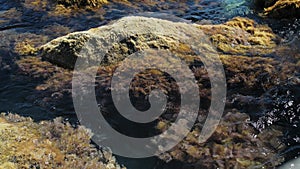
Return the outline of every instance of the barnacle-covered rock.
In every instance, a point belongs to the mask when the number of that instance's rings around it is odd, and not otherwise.
[[[94,146],[90,144],[90,139],[92,135],[90,131],[79,125],[75,130],[71,125],[62,123],[62,119],[58,118],[51,122],[46,122],[46,121],[38,123],[33,122],[30,118],[26,118],[11,114],[5,115],[1,113],[0,120],[0,129],[1,133],[0,138],[0,168],[6,169],[7,168],[15,169],[20,168],[59,168],[63,169],[80,168],[86,168],[93,169],[97,168],[101,169],[112,168],[122,168],[116,163],[115,158],[111,156],[111,152],[104,150],[99,151]]]

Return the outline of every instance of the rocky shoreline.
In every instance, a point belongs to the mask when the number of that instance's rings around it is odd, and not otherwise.
[[[260,25],[249,19],[239,17],[220,25],[189,25],[202,30],[209,38],[218,51],[226,72],[229,95],[223,120],[213,136],[204,144],[196,144],[195,136],[199,135],[200,127],[195,127],[182,143],[161,157],[170,164],[174,161],[180,162],[183,168],[192,166],[213,168],[217,167],[222,168],[234,167],[245,168],[256,166],[263,166],[267,168],[272,168],[282,163],[284,158],[278,154],[285,149],[284,142],[281,138],[285,133],[285,128],[280,127],[280,119],[275,120],[273,125],[268,124],[270,115],[266,111],[272,111],[273,107],[268,108],[264,106],[272,105],[266,97],[252,95],[253,91],[263,94],[268,90],[279,89],[281,84],[291,83],[294,85],[298,85],[295,75],[298,71],[298,63],[290,63],[280,64],[285,53],[286,47],[280,46],[280,39],[265,25]],[[153,18],[139,17],[128,17],[107,26],[96,28],[86,31],[73,33],[56,39],[39,48],[42,59],[25,57],[18,62],[19,66],[24,73],[33,74],[38,77],[42,75],[43,70],[49,70],[56,65],[72,69],[77,58],[81,57],[79,51],[88,39],[93,39],[97,32],[113,31],[117,34],[122,30],[119,23],[132,24],[151,24],[156,27],[163,23],[168,27],[177,27],[182,23],[174,23]],[[103,79],[96,88],[97,97],[108,101],[109,91],[104,90],[110,83],[110,77],[115,69],[115,63],[120,61],[131,53],[149,48],[162,49],[167,48],[180,56],[194,66],[195,77],[200,81],[199,85],[204,86],[209,82],[204,78],[205,72],[203,67],[194,64],[201,61],[186,46],[182,46],[175,38],[152,34],[137,36],[129,33],[126,40],[114,45],[113,50],[107,56],[106,62],[99,68],[99,74]],[[48,77],[41,89],[53,94],[70,88],[71,76],[65,68],[58,68],[62,71],[54,72],[52,77]],[[298,124],[297,118],[299,115],[296,110],[299,105],[298,100],[294,98],[291,118],[295,118],[294,122],[288,125]],[[157,131],[164,130],[170,122],[163,118],[157,124]],[[209,90],[205,88],[200,92],[202,100],[209,102]],[[110,117],[114,118],[114,112],[109,105],[110,101],[101,106],[109,106],[106,110]],[[207,112],[205,103],[200,112],[204,119]],[[149,90],[135,88],[139,94],[147,94]],[[138,75],[145,78],[150,77],[146,74]],[[196,126],[201,126],[201,121],[198,121]],[[233,128],[227,133],[229,125]],[[255,152],[249,154],[245,153],[245,149],[249,152]],[[29,65],[36,65],[36,67],[29,67]],[[280,117],[280,111],[276,116]],[[60,81],[58,76],[63,77]],[[260,152],[263,148],[265,152]],[[286,96],[282,93],[282,97]]]
[[[288,159],[298,155],[297,149],[292,151],[291,147],[299,145],[299,130],[300,92],[299,86],[300,48],[292,48],[287,44],[282,43],[283,39],[274,33],[268,25],[260,24],[251,19],[240,17],[236,17],[222,24],[191,24],[148,17],[132,16],[122,18],[109,24],[96,28],[84,31],[74,32],[50,41],[42,45],[35,44],[47,41],[41,37],[28,35],[31,39],[16,43],[14,50],[21,57],[17,61],[18,73],[33,79],[38,79],[42,82],[36,86],[36,90],[40,92],[34,97],[38,99],[41,106],[55,105],[56,108],[63,102],[70,102],[70,110],[73,112],[71,90],[74,64],[78,58],[91,62],[99,59],[92,56],[84,57],[80,51],[88,41],[93,41],[96,45],[103,41],[111,41],[109,36],[117,35],[122,37],[121,41],[115,42],[105,55],[97,71],[98,78],[95,85],[96,96],[104,110],[105,117],[112,119],[112,123],[123,132],[130,133],[131,127],[126,128],[127,123],[118,120],[117,112],[112,103],[110,89],[111,78],[119,63],[130,54],[148,49],[165,50],[173,52],[188,64],[194,74],[200,89],[201,106],[199,112],[199,118],[187,137],[171,150],[158,157],[170,166],[178,166],[182,169],[199,168],[248,168],[255,167],[273,168],[281,165]],[[34,122],[30,119],[10,114],[2,114],[0,118],[0,130],[2,134],[0,138],[0,168],[100,168],[117,169],[125,168],[118,164],[110,151],[96,148],[91,142],[92,134],[90,130],[81,126],[73,127],[60,119],[56,119],[52,122],[46,121],[38,123]],[[194,35],[192,29],[199,29],[209,41],[198,46],[204,51],[217,53],[224,67],[228,91],[225,110],[222,120],[213,135],[204,143],[199,143],[197,139],[202,128],[203,122],[206,118],[211,99],[209,78],[201,60],[201,56],[192,51],[192,47],[184,43],[179,37],[186,35]],[[141,101],[141,107],[145,107],[146,96],[154,89],[161,89],[168,94],[176,93],[176,86],[170,78],[160,71],[151,70],[139,73],[133,81],[130,89],[135,99]],[[265,17],[279,18],[286,17],[299,17],[299,0],[288,1],[280,0],[267,1],[256,0],[256,5],[262,9]],[[145,133],[150,135],[160,133],[166,130],[175,118],[179,107],[175,103],[167,113],[163,114],[151,127],[151,133]],[[54,1],[66,9],[72,9],[84,6],[97,9],[108,1],[88,1]],[[137,29],[142,29],[143,34],[132,33],[131,29],[125,29],[129,25],[136,25]],[[86,73],[90,72],[93,67],[86,67]],[[128,70],[134,67],[134,63],[128,66]],[[289,151],[289,155],[280,153]],[[88,52],[94,49],[87,48]],[[161,60],[152,60],[159,63]],[[288,15],[282,15],[291,11]],[[167,30],[168,34],[162,33]]]

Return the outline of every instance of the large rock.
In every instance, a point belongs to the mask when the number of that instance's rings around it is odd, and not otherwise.
[[[77,58],[82,58],[88,61],[96,61],[100,59],[99,56],[90,55],[86,56],[80,53],[83,48],[87,52],[98,53],[105,51],[106,54],[102,60],[102,64],[112,64],[122,60],[127,56],[138,51],[151,48],[158,49],[162,49],[175,50],[179,53],[186,52],[190,52],[189,47],[185,44],[183,44],[181,37],[188,36],[205,36],[204,34],[200,35],[195,32],[196,27],[186,23],[175,22],[159,19],[134,16],[136,17],[125,17],[109,25],[104,26],[86,31],[72,33],[62,37],[55,39],[41,47],[42,55],[43,58],[57,65],[68,68],[73,68]],[[91,42],[88,47],[87,42]],[[209,45],[208,43],[202,46]]]
[[[89,41],[93,41],[97,46],[91,46],[95,48],[106,49],[110,44],[111,46],[102,60],[106,64],[111,64],[120,61],[129,55],[138,51],[150,48],[161,49],[166,49],[186,55],[192,54],[189,48],[181,39],[184,35],[189,36],[198,36],[212,40],[212,44],[204,40],[201,45],[205,48],[209,48],[213,45],[222,52],[227,54],[256,55],[268,54],[272,53],[274,48],[279,40],[269,27],[264,25],[260,25],[249,19],[243,18],[236,18],[222,25],[206,25],[202,26],[194,24],[190,24],[179,22],[173,22],[159,19],[142,17],[125,17],[109,25],[104,26],[86,31],[72,33],[62,37],[55,39],[41,47],[42,57],[47,60],[53,63],[66,68],[73,68],[77,58],[82,58],[86,57],[80,53],[83,47]],[[100,59],[90,55],[86,60],[95,60]],[[195,33],[195,28],[200,29],[204,34]],[[112,36],[120,39],[112,44]],[[91,47],[87,46],[84,48],[89,51],[92,51]],[[143,32],[138,34],[135,32]],[[107,42],[108,44],[102,43]]]

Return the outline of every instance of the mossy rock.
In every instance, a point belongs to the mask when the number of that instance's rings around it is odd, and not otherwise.
[[[78,126],[75,130],[71,125],[62,123],[62,121],[59,117],[52,122],[45,121],[38,123],[33,122],[30,118],[26,118],[11,114],[5,115],[1,113],[0,120],[0,129],[1,133],[0,138],[0,168],[2,169],[33,168],[59,168],[63,169],[82,168],[87,168],[92,169],[97,168],[101,169],[112,168],[121,168],[116,162],[109,151],[104,150],[102,151],[97,150],[94,146],[89,143],[92,136],[91,132],[82,126]]]

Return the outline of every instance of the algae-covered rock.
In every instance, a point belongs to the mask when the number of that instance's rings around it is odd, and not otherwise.
[[[194,31],[197,28],[187,23],[175,22],[152,18],[133,16],[135,17],[125,17],[111,24],[85,31],[72,33],[62,37],[53,40],[41,47],[41,57],[53,63],[66,68],[73,68],[78,57],[81,58],[88,62],[102,60],[102,64],[114,64],[123,59],[127,56],[135,52],[151,48],[158,49],[167,49],[185,53],[191,52],[191,49],[181,41],[180,37],[196,35]],[[85,46],[85,52],[89,52],[94,53],[87,56],[80,53],[82,48],[88,41],[91,42],[89,46]],[[94,54],[103,50],[107,50],[105,56],[98,56]],[[209,43],[203,44],[203,48],[211,48]],[[202,34],[196,36],[204,36],[204,40],[206,35]],[[112,42],[115,37],[116,41]],[[136,32],[142,32],[139,34]],[[101,49],[98,52],[97,49]]]
[[[271,28],[265,25],[258,24],[253,20],[246,18],[237,17],[223,24],[217,25],[199,25],[199,28],[203,30],[206,34],[210,35],[211,39],[213,43],[219,50],[228,54],[251,55],[265,55],[273,52],[273,49],[279,41],[279,38],[273,33]]]
[[[206,168],[211,169],[218,168],[222,169],[229,168],[272,168],[279,165],[284,159],[276,154],[285,147],[280,145],[279,137],[283,135],[281,131],[274,129],[259,133],[249,123],[251,118],[246,114],[237,112],[236,110],[232,110],[225,115],[212,136],[204,143],[199,143],[198,139],[201,129],[197,127],[191,131],[185,139],[170,151],[160,156],[164,160],[168,161],[169,163],[176,162],[180,164],[180,168]]]
[[[257,94],[261,94],[272,87],[284,83],[288,79],[293,77],[299,70],[298,65],[287,62],[285,64],[281,64],[284,62],[268,57],[262,57],[256,56],[252,57],[237,55],[225,55],[221,54],[220,58],[223,64],[227,80],[227,85],[229,93],[230,92],[243,94],[247,94],[251,95],[255,93]]]
[[[264,55],[272,53],[274,48],[279,40],[269,27],[264,25],[260,25],[249,19],[245,18],[236,18],[220,25],[195,25],[177,22],[172,22],[164,20],[144,17],[125,17],[109,25],[104,26],[86,31],[72,33],[62,37],[55,39],[41,47],[42,57],[47,60],[62,67],[73,68],[77,58],[87,57],[80,54],[80,52],[84,45],[89,41],[95,41],[94,44],[100,44],[103,46],[96,46],[96,48],[106,49],[108,47],[100,43],[102,41],[110,43],[111,39],[111,36],[124,37],[120,42],[113,44],[111,49],[107,49],[107,53],[103,59],[107,64],[115,63],[125,58],[126,56],[138,51],[150,48],[176,50],[179,52],[188,53],[190,49],[185,44],[181,45],[178,32],[185,32],[185,34],[192,34],[193,28],[197,27],[203,31],[206,35],[197,35],[200,36],[208,36],[212,39],[212,44],[216,46],[220,51],[228,54],[251,55]],[[136,29],[143,30],[140,32],[148,32],[145,34],[136,35],[133,30],[125,29],[127,25],[136,25]],[[161,30],[168,30],[168,35],[162,35]],[[97,60],[96,56],[89,56],[88,60]],[[207,44],[203,44],[203,46],[212,46],[208,42]],[[87,48],[88,51],[92,49]],[[169,36],[173,34],[173,37]]]
[[[55,64],[62,66],[62,67],[73,68],[80,51],[84,45],[90,37],[88,34],[80,33],[73,33],[66,37],[60,37],[42,46],[42,57],[50,61]]]
[[[264,14],[267,16],[275,18],[292,18],[294,17],[299,18],[300,16],[300,1],[298,0],[256,0],[256,5],[260,8],[264,8]]]
[[[52,122],[46,122],[46,121],[38,123],[33,122],[30,118],[26,118],[11,114],[5,115],[1,113],[0,122],[0,168],[2,169],[33,168],[59,168],[63,169],[84,168],[94,169],[97,168],[101,169],[112,168],[121,168],[116,162],[114,157],[111,156],[111,152],[104,150],[97,150],[94,146],[90,144],[90,139],[92,135],[90,131],[79,125],[75,130],[71,125],[63,123],[59,117]]]

